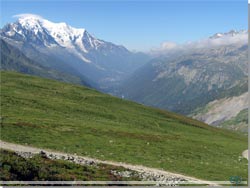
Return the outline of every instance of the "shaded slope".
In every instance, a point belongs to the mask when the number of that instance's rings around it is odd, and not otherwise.
[[[4,41],[4,40],[0,39],[0,44],[1,52],[0,50],[1,60],[1,69],[3,70],[14,71],[22,73],[34,75],[39,76],[46,78],[49,78],[61,81],[90,86],[90,81],[87,82],[87,79],[76,75],[72,75],[65,73],[63,73],[54,69],[44,66],[41,65],[35,61],[27,57],[18,49]]]

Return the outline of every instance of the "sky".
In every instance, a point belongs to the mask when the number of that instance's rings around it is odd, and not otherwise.
[[[141,51],[147,51],[151,49],[160,47],[162,43],[167,41],[181,43],[192,41],[208,37],[218,32],[227,32],[233,29],[238,30],[247,29],[247,0],[162,0],[84,0],[0,0],[1,4],[1,21],[0,25],[1,29],[7,23],[13,22],[16,20],[13,16],[19,14],[36,14],[53,22],[65,22],[73,27],[84,28],[96,37],[116,44],[123,45],[130,50]]]

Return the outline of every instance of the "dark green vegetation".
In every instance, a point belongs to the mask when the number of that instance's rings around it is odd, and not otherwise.
[[[112,173],[112,171],[121,172],[126,170],[125,168],[108,165],[100,164],[97,166],[86,166],[79,165],[61,160],[52,160],[47,158],[40,155],[36,155],[31,158],[24,158],[16,154],[16,153],[4,150],[0,150],[0,180],[5,181],[41,181],[72,181],[76,180],[81,181],[99,181],[106,180],[115,181],[138,180],[139,179],[135,172],[134,175],[129,178],[119,176]]]
[[[241,152],[247,148],[247,137],[225,130],[212,127],[198,121],[165,111],[148,107],[132,102],[110,96],[85,87],[77,86],[63,83],[56,81],[9,72],[1,72],[1,96],[2,122],[1,124],[2,140],[45,148],[108,160],[118,161],[158,168],[209,180],[228,180],[230,176],[235,175],[247,178],[247,160],[238,161]]]
[[[80,76],[75,76],[68,74],[64,72],[64,73],[61,72],[43,65],[41,65],[37,62],[33,60],[32,60],[23,54],[20,50],[16,48],[4,41],[4,40],[0,39],[0,46],[1,52],[0,50],[1,64],[1,70],[15,71],[18,72],[33,75],[39,76],[41,77],[53,79],[65,82],[77,84],[80,84],[88,86],[90,82],[86,82],[87,78],[80,78]]]

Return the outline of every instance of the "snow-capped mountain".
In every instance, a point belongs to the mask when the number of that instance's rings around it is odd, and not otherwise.
[[[234,30],[231,30],[231,31],[223,33],[217,33],[210,37],[208,38],[212,39],[215,39],[229,37],[243,37],[248,35],[246,34],[248,34],[246,30],[242,30],[238,31]]]
[[[96,38],[87,32],[85,29],[81,28],[80,29],[72,27],[63,22],[61,23],[54,23],[43,18],[35,15],[26,15],[20,17],[17,22],[13,23],[9,25],[3,29],[3,36],[10,38],[14,38],[19,41],[23,41],[27,40],[27,41],[46,46],[47,47],[53,47],[58,46],[66,48],[78,54],[82,57],[85,62],[92,62],[86,58],[82,55],[85,54],[92,50],[96,50],[108,48],[110,51],[113,48],[118,48],[122,50],[127,51],[124,47],[115,45]],[[34,35],[34,37],[29,38],[30,35]]]
[[[25,53],[28,57],[33,59],[41,56],[41,54],[45,56],[46,62],[43,61],[40,63],[48,65],[53,62],[48,63],[48,60],[52,58],[64,63],[58,64],[54,67],[60,67],[65,63],[97,83],[107,82],[120,80],[120,79],[136,69],[147,59],[146,55],[133,53],[126,49],[125,47],[101,40],[90,34],[87,30],[82,28],[78,29],[64,23],[54,23],[39,16],[35,15],[28,15],[19,15],[18,20],[14,23],[7,24],[0,32],[1,38],[7,42],[17,47]]]

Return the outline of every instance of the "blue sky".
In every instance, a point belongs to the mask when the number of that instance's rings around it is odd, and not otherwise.
[[[117,44],[121,44],[131,50],[146,51],[152,48],[159,47],[162,42],[167,41],[171,41],[179,43],[200,39],[212,35],[217,32],[226,32],[232,29],[240,30],[241,29],[247,29],[247,0],[206,0],[193,1],[189,0],[136,0],[115,0],[111,1],[105,0],[100,1],[96,0],[89,1],[85,0],[32,0],[1,0],[1,22],[0,26],[3,27],[6,23],[15,21],[12,15],[27,13],[37,14],[53,22],[65,22],[74,27],[83,28],[87,29],[90,33],[101,39],[112,42]]]

